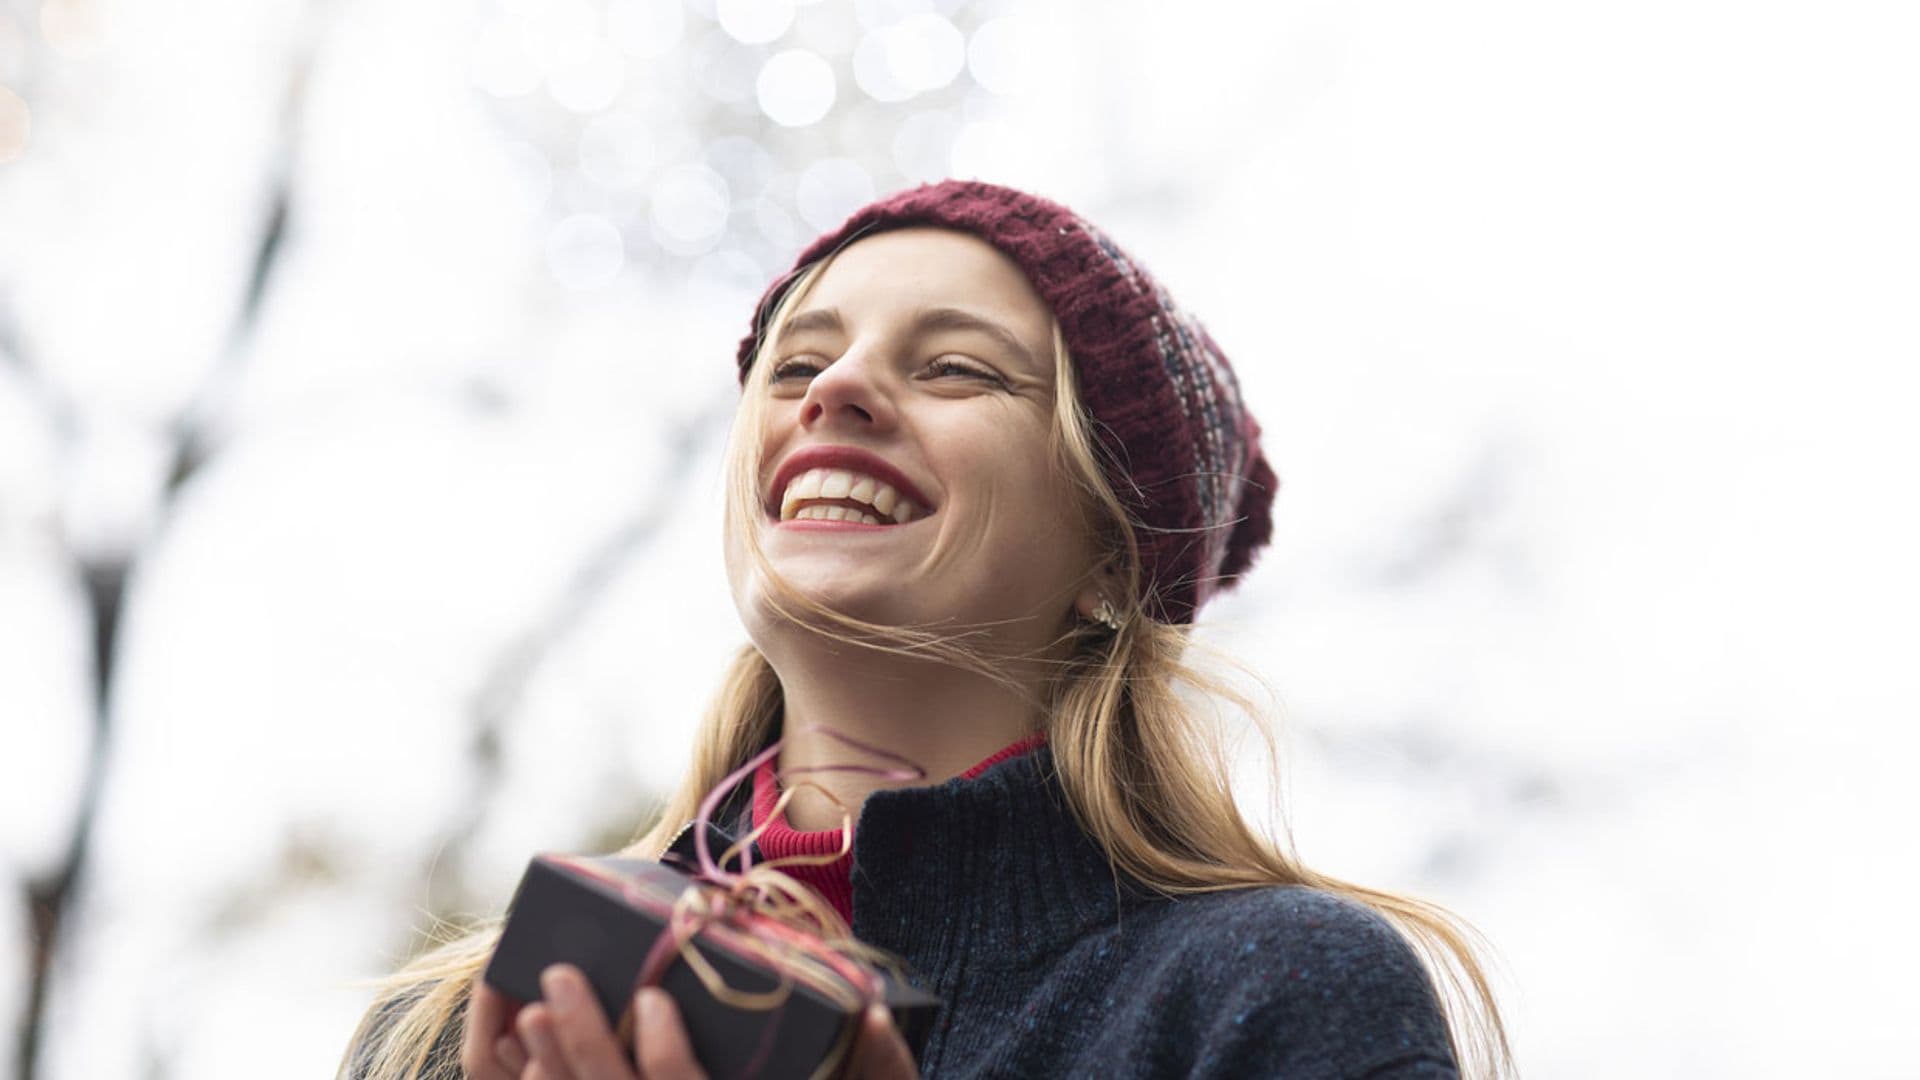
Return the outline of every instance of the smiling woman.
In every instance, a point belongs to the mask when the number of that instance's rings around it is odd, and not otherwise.
[[[1093,225],[1053,202],[989,184],[946,182],[883,199],[815,243],[763,299],[738,355],[743,393],[732,444],[726,554],[733,595],[750,639],[707,715],[690,773],[658,825],[621,854],[663,856],[708,792],[779,738],[781,747],[715,819],[756,833],[761,857],[816,856],[791,870],[869,944],[899,955],[945,1003],[919,1062],[928,1075],[1437,1077],[1510,1073],[1503,1027],[1462,923],[1430,904],[1319,875],[1244,822],[1229,790],[1225,755],[1190,692],[1233,697],[1185,664],[1189,628],[1200,606],[1243,573],[1267,540],[1275,481],[1223,354],[1197,322]],[[390,978],[342,1064],[348,1076],[699,1076],[673,1005],[656,990],[638,995],[634,1039],[616,1040],[571,967],[549,971],[541,1002],[513,1002],[477,978],[499,934],[493,922],[416,960]],[[783,776],[845,759],[823,727],[912,760],[928,777],[908,787],[864,772],[816,773],[780,807]],[[882,1011],[868,1015],[848,1066],[850,1075],[911,1076],[916,1066]],[[849,852],[839,858],[843,806],[856,815]]]
[[[915,761],[963,769],[984,754],[961,760],[984,743],[990,751],[1033,729],[1031,710],[997,698],[1014,691],[1038,701],[1043,665],[1061,661],[1076,592],[1093,590],[1094,544],[1069,473],[1052,467],[1055,394],[1051,314],[1013,261],[977,237],[946,230],[906,229],[866,237],[815,269],[748,377],[747,395],[763,399],[743,415],[739,438],[759,440],[736,455],[754,462],[751,484],[742,476],[736,490],[759,492],[771,512],[730,522],[729,551],[737,602],[755,644],[780,675],[789,741],[783,759],[815,765],[804,730],[825,722],[882,745],[908,746]],[[923,721],[902,734],[873,710],[877,657],[855,652],[849,665],[816,654],[845,650],[813,618],[794,617],[789,590],[802,594],[817,616],[858,619],[875,642],[912,628],[937,639],[965,630],[975,654],[1034,669],[1019,687],[984,680],[967,668],[922,670],[910,682]],[[846,509],[869,516],[853,493],[866,486],[900,493],[886,524],[846,523]],[[813,507],[843,511],[839,521],[798,518]],[[819,495],[809,497],[808,476],[827,465]],[[952,678],[948,692],[928,694],[926,678]],[[794,816],[808,817],[808,790]]]

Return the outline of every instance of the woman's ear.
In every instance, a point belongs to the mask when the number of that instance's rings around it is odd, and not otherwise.
[[[1105,589],[1091,582],[1076,596],[1074,607],[1077,614],[1084,620],[1093,620],[1095,612],[1106,599]]]
[[[1112,625],[1118,614],[1123,608],[1121,601],[1122,593],[1118,574],[1109,566],[1102,566],[1091,573],[1075,600],[1075,611],[1082,619]]]

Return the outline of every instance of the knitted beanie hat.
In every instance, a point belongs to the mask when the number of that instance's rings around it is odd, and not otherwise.
[[[867,234],[894,228],[929,225],[965,232],[987,241],[1018,264],[1058,320],[1076,372],[1083,406],[1104,449],[1106,479],[1133,515],[1143,558],[1143,603],[1150,616],[1167,623],[1188,623],[1207,598],[1237,580],[1271,536],[1270,508],[1279,481],[1258,447],[1259,428],[1242,401],[1236,379],[1224,355],[1196,319],[1179,308],[1153,278],[1092,224],[1061,205],[1018,191],[984,183],[948,180],[895,194],[855,212],[843,225],[815,240],[763,295],[737,355],[742,382],[773,312],[799,271]]]

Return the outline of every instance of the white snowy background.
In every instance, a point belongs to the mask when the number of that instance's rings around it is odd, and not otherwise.
[[[758,288],[807,238],[874,194],[947,173],[1029,185],[1100,221],[1202,315],[1237,363],[1283,478],[1274,545],[1243,590],[1209,610],[1207,637],[1257,668],[1278,692],[1293,835],[1317,867],[1447,902],[1488,935],[1524,1075],[1549,1078],[1911,1076],[1919,955],[1910,926],[1920,713],[1914,364],[1920,360],[1920,17],[1905,3],[1701,0],[1185,3],[1144,0],[313,0],[0,0],[0,873],[0,1062],[40,1078],[328,1076],[368,996],[352,982],[395,967],[432,917],[499,910],[534,850],[604,850],[634,832],[682,767],[694,718],[739,635],[720,575],[717,456],[733,395],[731,353]]]

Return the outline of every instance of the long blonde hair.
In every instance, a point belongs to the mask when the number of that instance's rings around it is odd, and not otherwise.
[[[1101,447],[1076,393],[1074,367],[1056,323],[1053,446],[1058,465],[1083,494],[1082,513],[1097,537],[1108,571],[1119,576],[1117,632],[1086,623],[1066,632],[1041,705],[1057,774],[1075,816],[1120,872],[1169,896],[1275,885],[1304,885],[1354,901],[1386,918],[1423,957],[1447,1016],[1455,1056],[1465,1076],[1512,1076],[1512,1057],[1500,1011],[1478,954],[1485,946],[1468,924],[1436,904],[1322,875],[1304,866],[1282,843],[1250,827],[1232,794],[1225,734],[1213,716],[1183,699],[1183,689],[1245,711],[1273,757],[1272,732],[1243,695],[1192,665],[1190,629],[1148,618],[1136,523],[1105,477]],[[457,1048],[471,986],[490,956],[505,918],[494,916],[458,927],[376,985],[376,997],[341,1063],[340,1076],[441,1080],[460,1076]],[[874,625],[839,614],[782,582],[744,525],[760,512],[758,432],[764,374],[785,320],[832,257],[798,274],[771,316],[750,370],[728,453],[730,530],[768,579],[775,610],[849,644],[953,664],[1005,683],[1007,669],[972,644],[976,631]],[[781,710],[781,685],[767,660],[750,644],[735,656],[697,731],[691,769],[653,826],[618,852],[627,857],[657,858],[706,793],[776,736]]]

